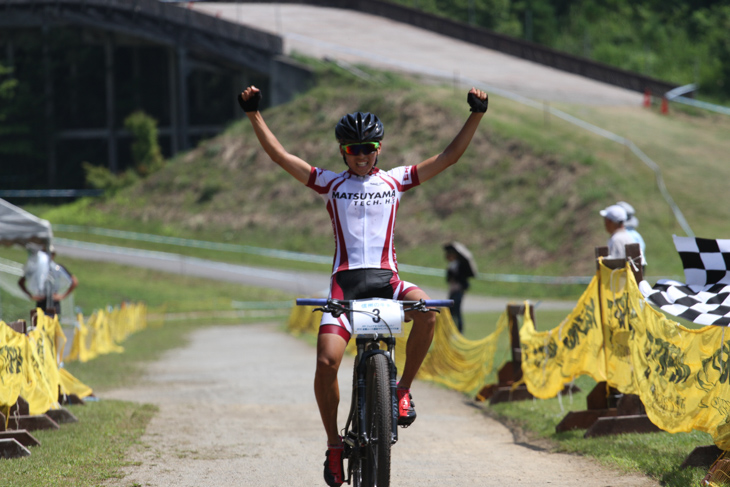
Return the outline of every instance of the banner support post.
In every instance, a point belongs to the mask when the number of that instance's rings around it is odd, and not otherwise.
[[[498,371],[498,383],[484,386],[477,395],[477,401],[489,400],[490,404],[530,399],[534,398],[524,383],[517,385],[522,379],[522,359],[518,317],[527,315],[527,313],[535,324],[534,306],[529,303],[523,304],[508,304],[506,312],[508,316],[511,356],[511,360],[505,363]],[[566,385],[561,393],[574,392],[580,391],[575,385]]]
[[[623,394],[613,387],[609,387],[606,381],[597,383],[586,399],[588,409],[581,411],[570,411],[556,427],[556,432],[561,432],[577,429],[586,429],[585,438],[634,432],[639,433],[662,431],[649,420],[639,396],[634,394]],[[641,262],[641,256],[639,244],[630,244],[625,247],[626,259],[607,259],[608,253],[608,247],[595,247],[596,267],[600,271],[601,263],[611,269],[621,269],[625,267],[627,262],[633,262],[630,266],[637,281],[643,278]],[[600,281],[598,291],[601,326],[604,331],[604,350],[605,348],[605,318]]]

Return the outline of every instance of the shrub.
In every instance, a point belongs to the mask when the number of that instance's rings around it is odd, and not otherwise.
[[[164,159],[162,155],[158,140],[157,121],[148,115],[141,111],[136,111],[129,115],[125,120],[124,125],[133,134],[132,153],[132,157],[135,169],[139,176],[144,177],[158,170],[164,166]]]

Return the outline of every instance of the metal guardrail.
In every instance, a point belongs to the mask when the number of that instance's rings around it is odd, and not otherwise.
[[[3,258],[0,258],[0,272],[20,277],[24,275],[24,265],[11,260]]]
[[[678,102],[687,105],[702,109],[704,109],[727,115],[730,115],[730,108],[723,106],[697,100],[684,96],[697,90],[699,85],[693,84],[689,84],[687,85],[681,86],[667,92],[664,96],[668,101]]]
[[[102,195],[105,191],[101,190],[91,189],[86,190],[66,189],[49,189],[45,190],[0,190],[0,198],[17,197],[27,198],[64,197],[75,197],[98,196]]]
[[[695,107],[712,111],[726,115],[730,115],[730,108],[723,106],[713,104],[689,98],[682,96],[678,96],[671,99],[672,102],[676,102]]]
[[[153,242],[192,248],[199,248],[264,256],[286,260],[315,263],[331,266],[332,261],[331,257],[298,252],[287,251],[240,245],[171,237],[92,227],[57,224],[53,226],[56,232],[72,232],[93,234],[137,241]],[[550,276],[486,273],[480,273],[475,279],[490,282],[533,283],[557,285],[574,284],[588,284],[593,276]],[[126,248],[115,246],[82,242],[61,238],[55,238],[54,240],[65,245],[83,248],[93,248],[113,252],[172,260],[178,260],[180,256],[172,253]],[[445,273],[444,269],[411,265],[399,263],[399,269],[403,272],[429,276],[444,277]],[[219,265],[226,265],[223,263],[215,263]]]

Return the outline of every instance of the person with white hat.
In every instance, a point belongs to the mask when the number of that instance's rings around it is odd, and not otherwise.
[[[646,257],[645,259],[646,252],[644,239],[636,229],[639,225],[639,221],[635,214],[634,208],[628,203],[624,201],[619,201],[616,205],[623,207],[627,213],[627,220],[625,223],[625,227],[627,231],[632,237],[636,243],[639,243],[642,256],[642,266],[646,267]]]
[[[608,258],[613,259],[624,259],[626,256],[625,249],[625,245],[636,243],[631,235],[627,231],[625,227],[625,222],[629,219],[625,209],[618,205],[612,205],[600,211],[600,215],[604,218],[605,229],[611,236],[608,241],[608,249],[609,253]]]

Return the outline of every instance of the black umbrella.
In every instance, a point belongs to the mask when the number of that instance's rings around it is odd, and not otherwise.
[[[446,251],[450,250],[455,252],[459,256],[461,260],[468,264],[468,267],[471,273],[471,277],[477,276],[478,270],[472,254],[461,242],[453,241],[443,246]]]

